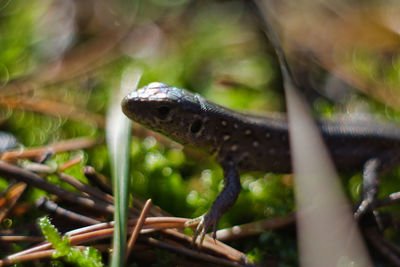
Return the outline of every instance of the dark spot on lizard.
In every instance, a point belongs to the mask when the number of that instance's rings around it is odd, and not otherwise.
[[[203,123],[201,119],[199,119],[195,120],[192,124],[191,123],[190,130],[193,134],[197,133],[201,130]]]

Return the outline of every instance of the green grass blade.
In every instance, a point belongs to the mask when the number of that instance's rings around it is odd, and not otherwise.
[[[267,2],[256,1],[263,13],[266,32],[275,49],[280,65],[288,110],[289,134],[291,148],[293,169],[295,177],[295,182],[297,213],[297,222],[300,262],[300,266],[372,266],[369,256],[356,222],[353,217],[351,208],[342,189],[333,163],[319,131],[312,117],[308,106],[299,91],[296,82],[293,77],[277,35],[274,29],[268,20]]]
[[[120,104],[123,97],[136,88],[139,82],[141,75],[137,69],[129,68],[123,72],[121,80],[119,92],[112,100],[107,117],[107,125],[106,132],[108,148],[110,156],[113,182],[113,189],[115,200],[115,215],[114,213],[115,228],[113,240],[113,250],[111,260],[111,265],[116,267],[123,266],[124,254],[125,254],[127,214],[129,192],[129,157],[131,126],[129,119],[122,113]]]

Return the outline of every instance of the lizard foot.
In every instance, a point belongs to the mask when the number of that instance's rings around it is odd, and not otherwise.
[[[378,173],[381,169],[383,160],[384,159],[372,158],[365,163],[363,169],[363,198],[360,204],[354,214],[354,218],[358,221],[366,214],[371,211],[374,216],[379,229],[383,229],[382,221],[376,208],[377,199],[379,188],[379,184]]]
[[[371,202],[366,200],[363,200],[360,204],[357,209],[354,213],[354,218],[358,221],[371,207]]]
[[[213,238],[215,241],[216,237],[216,229],[219,218],[218,214],[213,212],[211,210],[199,217],[193,219],[185,223],[185,227],[191,227],[195,225],[197,225],[196,229],[192,238],[192,243],[193,247],[196,243],[196,241],[199,237],[199,242],[198,246],[200,250],[205,237],[205,236],[208,230],[212,225],[213,227]]]
[[[185,224],[186,227],[191,226],[198,225],[194,233],[192,241],[192,245],[196,245],[196,241],[199,237],[199,243],[198,247],[201,248],[203,242],[206,234],[208,230],[212,225],[213,229],[213,235],[214,241],[216,238],[216,232],[217,224],[220,218],[235,202],[240,192],[241,188],[239,175],[235,168],[234,162],[227,161],[222,164],[224,171],[224,187],[215,200],[212,205],[210,210],[203,215],[195,219],[190,221]]]
[[[371,211],[375,219],[375,221],[379,229],[382,230],[383,228],[383,223],[382,221],[379,213],[375,207],[375,201],[364,199],[360,204],[357,209],[354,213],[354,217],[356,221],[360,221],[360,220],[367,212]]]

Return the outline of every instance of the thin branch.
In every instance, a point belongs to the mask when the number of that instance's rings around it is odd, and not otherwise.
[[[57,251],[54,249],[50,249],[46,250],[40,251],[33,253],[19,256],[14,258],[7,258],[0,260],[0,266],[6,266],[21,262],[36,260],[48,258],[52,257],[52,255]],[[107,251],[110,247],[110,245],[96,245],[92,246],[94,247],[100,251]],[[83,246],[73,246],[73,248],[77,248],[81,250],[85,249],[87,247]]]
[[[263,232],[285,227],[289,225],[294,224],[295,220],[295,214],[291,214],[284,217],[268,219],[263,220],[241,225],[226,229],[218,230],[216,234],[218,240],[224,242],[234,240],[251,236],[258,235]]]
[[[45,211],[51,214],[54,214],[58,216],[63,217],[69,220],[72,220],[82,225],[92,225],[101,223],[101,221],[88,217],[61,207],[54,202],[49,200],[45,197],[40,197],[36,202],[36,206],[40,209]]]
[[[41,242],[45,240],[43,237],[37,236],[21,236],[9,235],[7,236],[0,236],[0,241],[4,242],[8,242],[12,243],[17,242],[27,242],[32,243],[32,242],[36,243],[37,242]]]
[[[96,189],[79,181],[74,177],[71,176],[64,173],[56,172],[57,176],[63,181],[66,182],[74,187],[79,190],[86,193],[91,196],[98,199],[99,200],[112,204],[114,200],[112,196],[102,192],[102,191]]]
[[[41,147],[36,148],[24,149],[18,149],[7,151],[2,154],[0,160],[9,162],[17,159],[24,158],[32,159],[50,152],[55,153],[69,151],[73,150],[84,149],[92,147],[100,143],[102,140],[92,138],[88,138],[84,137],[85,138],[77,138],[63,141],[53,144]]]
[[[73,158],[69,160],[62,165],[58,167],[58,172],[62,172],[69,168],[70,168],[76,165],[81,163],[83,160],[83,155],[79,155],[79,156]]]
[[[219,255],[227,259],[211,256],[183,247],[183,246],[179,248],[173,245],[144,237],[144,240],[148,243],[152,245],[171,250],[178,253],[214,263],[230,266],[241,266],[247,262],[248,262],[247,258],[240,252],[217,241],[215,243],[212,241],[206,242],[207,250],[214,254]],[[66,233],[70,241],[71,245],[78,245],[111,237],[114,231],[113,222],[109,222],[77,229]],[[158,217],[144,219],[143,228],[139,231],[142,234],[164,229],[166,235],[175,239],[179,239],[186,244],[190,243],[190,238],[174,230],[165,228],[178,227],[183,228],[185,222],[189,220],[184,218]],[[51,243],[45,243],[9,256],[4,259],[1,263],[12,263],[21,259],[36,259],[38,255],[45,255],[43,253],[51,248]],[[139,219],[129,220],[129,231],[133,231],[139,223]]]
[[[213,263],[218,265],[219,266],[235,266],[233,267],[242,266],[247,266],[247,264],[243,262],[232,262],[232,261],[220,258],[210,255],[202,253],[200,253],[197,251],[183,247],[177,247],[153,238],[146,238],[145,241],[148,244],[161,248],[168,250],[190,257],[204,261]]]
[[[0,197],[0,222],[6,217],[9,212],[13,209],[21,195],[25,192],[26,187],[26,183],[18,183],[13,185],[8,188],[5,194],[1,199]]]
[[[94,225],[87,226],[67,232],[64,234],[70,238],[71,244],[77,245],[82,243],[110,237],[113,233],[114,222],[112,221],[110,222],[102,223]],[[146,233],[172,227],[177,228],[184,228],[184,223],[190,220],[185,218],[167,217],[149,217],[151,218],[146,218],[143,229],[142,228],[141,233]],[[8,256],[7,258],[11,258],[18,257],[22,255],[28,254],[50,248],[52,244],[46,243],[25,250]],[[128,221],[129,229],[131,229],[137,224],[137,219],[133,219]]]
[[[89,166],[85,166],[82,170],[83,170],[85,177],[92,183],[98,187],[103,191],[111,195],[112,194],[112,190],[110,186],[110,185],[106,182],[110,180],[108,179],[101,174],[97,172],[96,171],[93,167]],[[129,208],[130,216],[134,216],[134,215],[138,216],[138,212],[134,209],[135,208],[139,209],[137,210],[142,210],[144,206],[144,201],[142,200],[137,196],[133,199],[133,208]],[[154,217],[165,216],[170,216],[168,213],[160,209],[159,207],[152,205],[149,211],[149,214]]]
[[[93,167],[89,166],[86,166],[82,168],[82,170],[85,176],[89,181],[92,184],[96,186],[106,193],[112,195],[112,191],[111,186],[110,186],[106,177],[97,172],[96,171]]]
[[[100,200],[95,200],[84,197],[75,193],[69,192],[62,188],[52,184],[44,180],[38,175],[16,166],[5,162],[0,160],[0,176],[10,179],[15,179],[21,181],[30,185],[41,189],[49,193],[57,195],[60,198],[73,203],[95,210],[99,211],[103,213],[107,213],[112,214],[114,211],[114,207],[110,204]]]
[[[125,262],[125,264],[127,260],[135,243],[138,236],[142,228],[144,223],[152,201],[151,202],[151,199],[147,200],[143,208],[136,225],[134,228],[133,233],[132,233],[130,238],[129,239],[126,247]]]

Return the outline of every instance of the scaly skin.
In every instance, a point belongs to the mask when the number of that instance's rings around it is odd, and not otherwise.
[[[284,116],[268,117],[262,117],[244,114],[223,107],[209,101],[199,95],[160,83],[152,83],[147,86],[126,96],[122,102],[123,112],[131,119],[184,145],[195,147],[211,155],[215,155],[224,170],[224,187],[207,213],[189,223],[191,225],[200,221],[194,235],[194,243],[199,235],[201,244],[208,229],[213,225],[214,237],[218,220],[235,202],[241,190],[239,173],[243,171],[267,171],[279,173],[290,173],[292,168],[290,154],[288,126]],[[318,124],[323,138],[339,171],[360,171],[366,163],[376,159],[379,164],[368,164],[367,169],[372,169],[364,176],[375,177],[377,172],[399,162],[400,131],[398,127],[388,124],[376,123],[368,121],[353,122],[347,121],[319,121]]]

